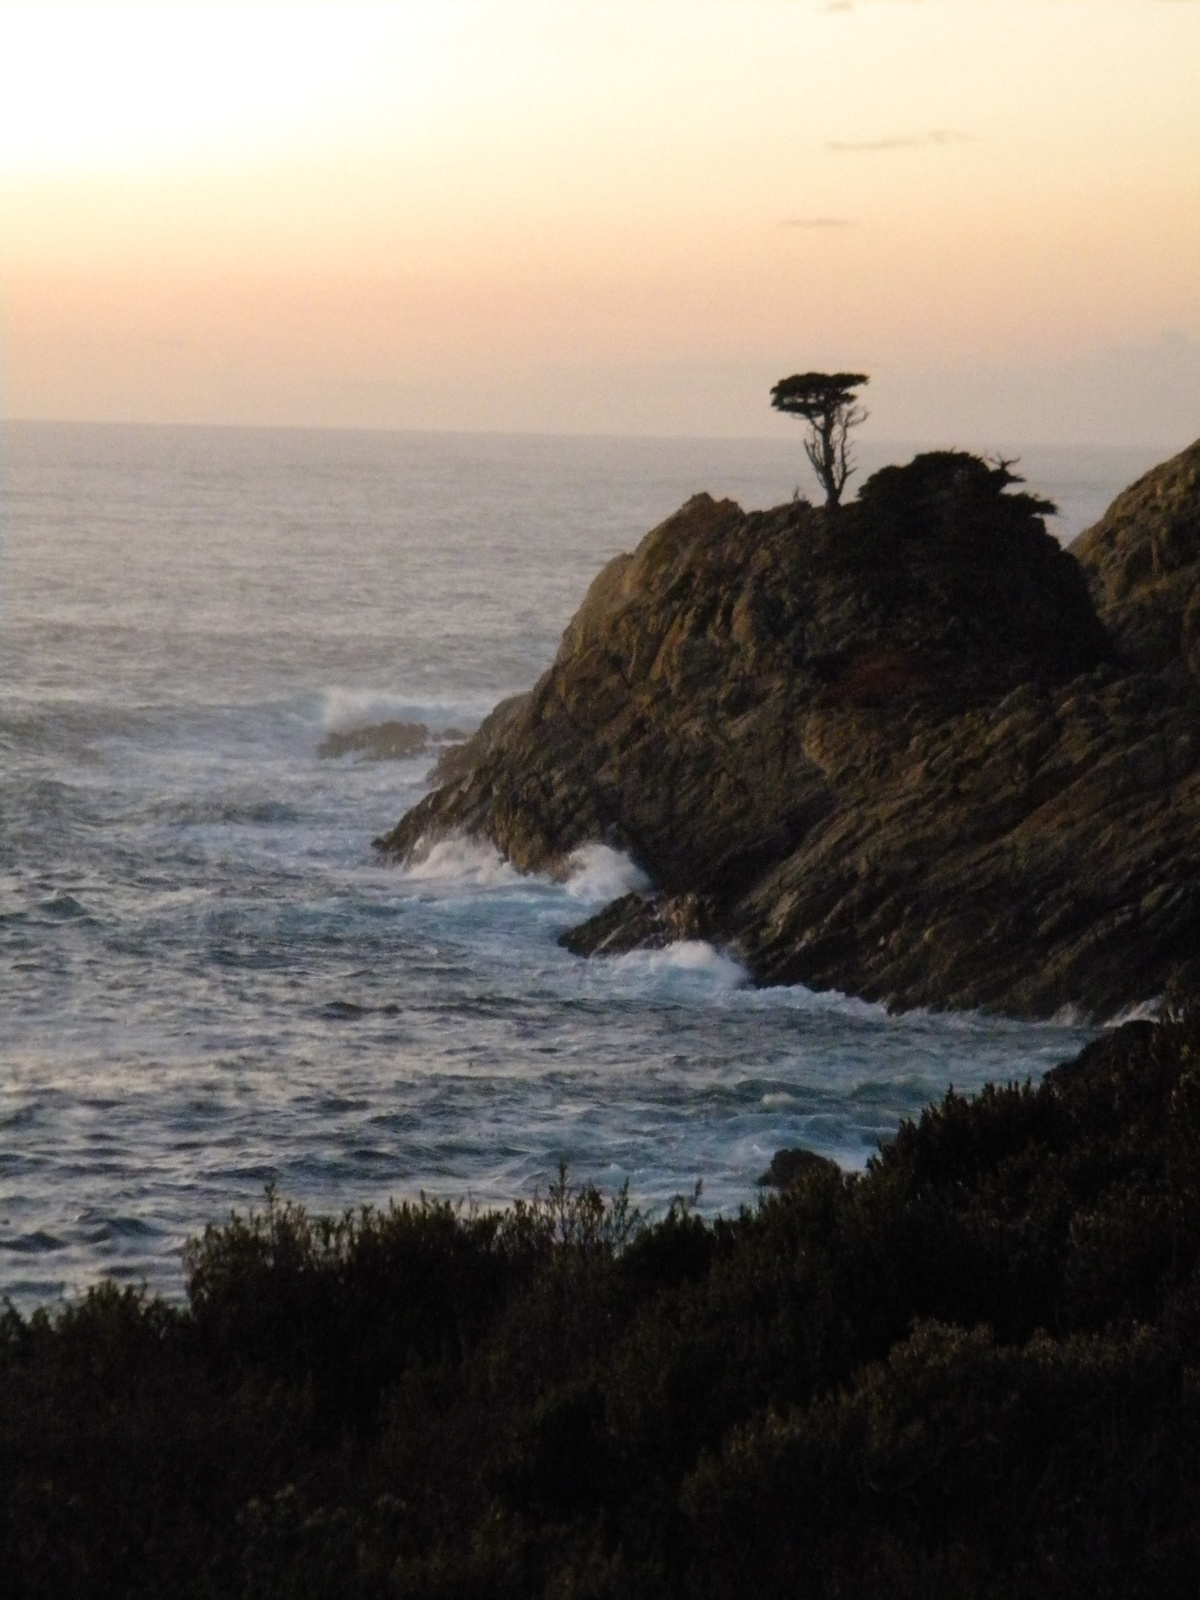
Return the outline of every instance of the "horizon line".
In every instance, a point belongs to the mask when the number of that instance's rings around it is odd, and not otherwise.
[[[264,433],[348,434],[399,437],[576,440],[606,440],[614,442],[711,442],[780,444],[788,435],[781,433],[626,432],[600,429],[572,430],[428,427],[319,423],[144,421],[135,419],[0,416],[0,429],[11,427],[122,429]],[[1172,453],[1187,447],[1191,440],[1177,446],[1172,439],[1043,439],[1002,436],[999,444],[988,444],[989,449],[1017,447],[1031,449],[1129,451],[1163,450]],[[952,444],[945,442],[946,435],[933,432],[882,435],[868,441],[856,440],[858,447],[912,447],[975,450],[984,448],[978,438]]]

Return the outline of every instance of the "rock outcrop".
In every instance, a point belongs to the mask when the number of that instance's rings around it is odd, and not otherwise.
[[[720,924],[717,908],[712,898],[690,893],[675,895],[647,895],[629,893],[612,902],[596,915],[561,935],[559,943],[577,955],[616,954],[636,948],[653,949],[688,940],[707,940],[719,934]]]
[[[522,869],[559,871],[577,847],[595,839],[629,851],[659,889],[657,898],[627,897],[571,936],[574,949],[611,950],[704,931],[734,948],[758,981],[833,987],[897,1006],[984,1007],[1035,1017],[1069,1004],[1098,1016],[1159,995],[1173,967],[1200,947],[1200,704],[1189,652],[1199,591],[1197,446],[1130,489],[1070,555],[1044,531],[1042,502],[1010,490],[1007,472],[957,451],[928,455],[874,475],[855,502],[832,515],[801,502],[758,514],[700,495],[600,573],[566,632],[556,661],[530,694],[504,704],[455,756],[445,781],[378,843],[402,859],[449,830],[485,835]]]
[[[390,719],[381,723],[331,731],[320,742],[317,752],[320,759],[336,759],[351,754],[370,761],[404,760],[423,753],[432,745],[440,745],[440,752],[432,774],[436,781],[444,781],[444,775],[454,775],[456,754],[466,740],[466,734],[451,728],[433,734],[424,723]]]
[[[405,759],[423,752],[429,744],[430,732],[424,723],[412,723],[396,720],[388,720],[378,724],[333,731],[326,734],[318,747],[318,756],[323,759],[335,759],[351,753],[375,761]]]
[[[798,1185],[814,1174],[829,1174],[840,1171],[835,1162],[804,1147],[796,1147],[777,1150],[767,1169],[757,1180],[758,1186],[787,1190]]]
[[[1119,495],[1100,522],[1078,538],[1072,550],[1085,568],[1094,602],[1122,655],[1132,665],[1165,675],[1179,685],[1200,683],[1200,456],[1200,440],[1175,458],[1149,472]]]

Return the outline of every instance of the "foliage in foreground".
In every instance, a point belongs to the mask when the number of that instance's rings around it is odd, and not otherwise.
[[[1194,1593],[1200,1550],[1200,1017],[1132,1024],[1102,1039],[1041,1083],[948,1097],[898,1133],[860,1177],[808,1162],[791,1191],[709,1226],[681,1202],[656,1224],[563,1179],[544,1198],[489,1216],[429,1203],[322,1222],[270,1199],[265,1213],[209,1231],[189,1249],[186,1310],[105,1285],[56,1319],[7,1313],[0,1325],[0,1565],[12,1596],[480,1597],[659,1596],[1168,1596]]]

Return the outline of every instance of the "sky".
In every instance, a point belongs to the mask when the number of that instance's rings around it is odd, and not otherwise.
[[[888,0],[482,4],[0,4],[0,414],[16,418],[659,435],[770,436],[795,425],[769,411],[768,388],[781,375],[814,368],[868,371],[872,430],[880,439],[1181,445],[1200,435],[1200,4],[1189,0]]]

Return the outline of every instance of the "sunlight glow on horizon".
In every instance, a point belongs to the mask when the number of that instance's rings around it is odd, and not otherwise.
[[[1200,348],[1200,6],[1162,0],[876,3],[832,10],[822,5],[630,4],[137,6],[11,5],[0,8],[0,281],[7,316],[7,414],[21,416],[633,432],[774,432],[762,384],[797,365],[861,365],[875,373],[876,414],[898,437],[938,428],[937,373],[992,372],[998,414],[1014,408],[1002,375],[1090,368],[1107,350],[1148,351],[1186,398]],[[1128,435],[1129,422],[1081,392],[1074,433]],[[1045,399],[1042,434],[1062,406]],[[1200,399],[1182,428],[1200,432]]]

